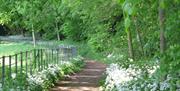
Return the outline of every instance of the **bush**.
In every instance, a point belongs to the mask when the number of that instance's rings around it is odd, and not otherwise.
[[[171,46],[164,54],[159,56],[159,58],[151,58],[150,60],[141,62],[139,61],[124,61],[128,63],[125,64],[123,63],[117,64],[111,64],[106,70],[106,76],[107,74],[106,80],[104,86],[104,90],[109,91],[179,91],[180,89],[180,64],[180,46],[178,45],[173,45],[175,46]],[[114,57],[115,60],[120,60],[120,58],[115,56]],[[160,57],[160,61],[159,59]]]
[[[77,57],[79,58],[75,58],[70,61],[67,62],[61,65],[49,65],[49,67],[47,69],[37,73],[38,74],[30,75],[29,74],[27,81],[28,79],[29,90],[33,91],[37,91],[48,90],[49,88],[50,87],[54,85],[54,83],[60,79],[61,79],[66,75],[79,71],[81,68],[82,66],[83,68],[84,63],[81,57]]]

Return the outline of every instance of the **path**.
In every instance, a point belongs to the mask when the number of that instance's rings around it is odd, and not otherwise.
[[[86,61],[86,64],[84,68],[80,72],[70,76],[69,78],[64,80],[65,81],[59,81],[54,88],[53,88],[49,91],[99,91],[99,87],[98,85],[103,73],[105,70],[106,66],[104,64],[94,61]]]

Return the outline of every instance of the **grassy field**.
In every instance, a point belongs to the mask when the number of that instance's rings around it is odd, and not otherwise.
[[[5,56],[12,55],[16,53],[22,52],[34,49],[33,45],[31,43],[25,42],[20,42],[16,43],[18,42],[13,42],[1,41],[0,44],[0,57]],[[79,45],[73,42],[68,40],[64,41],[57,41],[53,40],[55,41],[51,40],[53,41],[47,41],[39,42],[36,46],[36,48],[55,48],[59,46],[60,45],[77,45],[77,46]]]
[[[78,53],[78,54],[83,56],[87,58],[94,59],[100,59],[101,57],[101,55],[99,55],[93,51],[91,49],[88,45],[87,47],[87,44],[83,42],[79,43],[75,42],[71,40],[57,41],[53,40],[51,41],[39,42],[37,46],[35,47],[38,48],[55,48],[59,46],[66,45],[70,46],[72,45],[77,47]],[[4,41],[2,42],[1,40],[0,45],[0,57],[4,56],[13,55],[16,53],[18,53],[22,51],[22,52],[34,49],[33,45],[31,43],[23,42],[17,42],[19,43],[13,42],[4,42]]]
[[[4,42],[0,44],[0,58],[2,56],[6,56],[21,52],[21,51],[32,50],[33,49],[33,45],[25,43],[18,43],[8,42]]]

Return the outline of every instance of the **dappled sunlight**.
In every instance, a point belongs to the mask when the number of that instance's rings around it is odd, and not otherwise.
[[[11,65],[9,62],[9,58],[7,57],[5,57],[4,61],[5,59],[5,65],[10,65],[15,66],[15,59],[11,59]],[[2,58],[0,58],[0,65],[2,65]],[[20,62],[17,64],[20,65]]]
[[[81,86],[77,87],[59,87],[53,90],[60,91],[99,91],[99,88],[96,88],[88,86]]]
[[[4,44],[0,44],[0,45],[5,46],[10,46],[16,44],[14,43],[2,43]]]

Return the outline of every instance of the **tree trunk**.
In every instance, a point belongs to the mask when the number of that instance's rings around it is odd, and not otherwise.
[[[25,33],[23,29],[21,28],[18,29],[21,31],[21,35],[24,37],[25,37]]]
[[[164,7],[160,5],[162,5],[163,2],[164,4],[164,1],[163,0],[159,0],[159,5],[160,3],[159,8],[159,18],[160,32],[160,52],[163,54],[165,50],[166,45],[165,41],[164,28],[164,19],[165,21],[164,15],[165,11],[164,13]]]
[[[33,25],[32,26],[32,31],[33,43],[34,47],[36,47],[36,42],[35,33]]]
[[[138,28],[136,17],[133,17],[134,22],[136,29],[135,28],[137,35],[138,39],[137,39],[139,43],[142,53],[142,55],[144,55],[144,51],[141,37],[139,30],[139,26]]]
[[[133,59],[133,55],[134,57],[133,52],[133,48],[132,41],[131,32],[130,29],[127,33],[128,46],[129,51],[128,49],[129,55],[129,57]]]
[[[58,31],[57,33],[57,38],[59,42],[60,40],[60,35]]]
[[[56,28],[57,37],[58,41],[60,40],[59,29],[57,21],[55,26]]]
[[[4,36],[8,34],[7,30],[8,31],[6,27],[4,26],[2,26],[4,30],[2,34],[4,35],[2,36]],[[6,34],[6,32],[7,32],[7,33]]]

